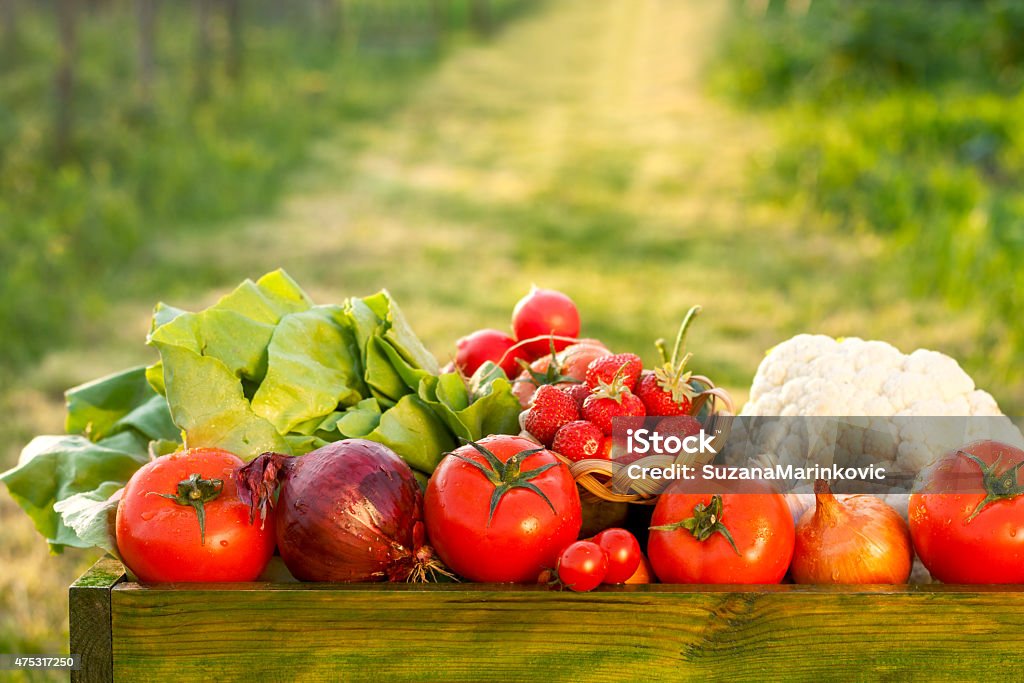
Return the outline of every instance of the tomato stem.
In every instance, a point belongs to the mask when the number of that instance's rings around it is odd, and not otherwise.
[[[975,455],[959,450],[958,453],[976,463],[982,471],[983,479],[983,485],[986,495],[965,522],[970,522],[992,503],[1001,500],[1012,499],[1024,493],[1024,487],[1018,481],[1018,474],[1024,463],[1021,461],[1009,467],[1000,473],[995,472],[1002,458],[1001,453],[990,466]]]
[[[201,535],[201,545],[205,545],[205,504],[217,498],[223,490],[223,479],[203,479],[199,473],[192,473],[188,479],[180,481],[177,485],[175,494],[164,494],[151,491],[149,495],[157,495],[171,500],[180,505],[187,505],[193,508],[196,512],[199,523]]]
[[[507,492],[516,488],[528,489],[542,498],[549,506],[553,514],[557,514],[554,506],[546,494],[530,480],[556,466],[560,463],[552,463],[524,472],[520,469],[522,464],[530,455],[544,451],[544,447],[521,451],[512,456],[504,463],[485,447],[473,441],[463,440],[485,458],[486,465],[477,461],[454,452],[450,454],[481,471],[495,487],[490,500],[487,526],[489,526],[498,503]]]
[[[723,535],[737,555],[741,555],[727,527],[722,523],[723,501],[721,495],[715,494],[709,504],[699,503],[693,509],[694,516],[671,524],[648,527],[650,530],[671,531],[682,529],[689,531],[699,541],[703,542],[716,533]]]

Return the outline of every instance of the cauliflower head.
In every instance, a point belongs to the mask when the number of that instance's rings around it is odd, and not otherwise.
[[[748,402],[742,410],[741,415],[817,416],[933,416],[1002,415],[996,402],[990,394],[976,388],[973,381],[953,358],[934,351],[919,349],[908,355],[885,342],[848,338],[839,340],[823,335],[800,334],[778,345],[766,355],[755,374]]]

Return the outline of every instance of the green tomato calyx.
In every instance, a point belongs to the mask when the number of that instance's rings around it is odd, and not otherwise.
[[[192,473],[188,479],[180,481],[177,485],[175,494],[165,494],[153,492],[147,495],[156,495],[173,501],[178,504],[191,506],[196,512],[199,523],[201,535],[201,545],[205,545],[205,504],[211,502],[219,496],[223,489],[223,479],[203,479],[199,473]]]
[[[479,470],[495,487],[490,500],[487,527],[491,523],[496,507],[504,495],[515,488],[527,489],[539,496],[548,504],[553,514],[558,514],[548,496],[531,481],[544,472],[558,466],[558,463],[551,463],[524,472],[521,468],[523,463],[529,456],[544,451],[543,447],[521,451],[510,457],[507,461],[503,462],[483,445],[472,441],[464,440],[466,444],[471,446],[485,458],[485,464],[454,452],[451,455]]]
[[[693,517],[669,524],[649,527],[650,530],[665,531],[674,531],[680,529],[688,531],[699,541],[703,542],[716,533],[721,534],[729,543],[737,555],[741,555],[728,529],[722,522],[723,502],[722,496],[715,494],[708,504],[698,503],[693,510]]]

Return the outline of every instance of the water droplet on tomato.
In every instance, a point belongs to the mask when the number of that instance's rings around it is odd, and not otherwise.
[[[152,520],[156,513],[152,511],[145,511],[140,514],[141,519],[144,521],[148,521]]]
[[[221,547],[228,547],[229,544],[227,540],[221,540],[220,543]]]

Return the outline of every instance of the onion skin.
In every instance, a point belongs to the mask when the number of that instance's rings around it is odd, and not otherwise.
[[[797,525],[794,553],[790,571],[795,584],[905,584],[912,569],[913,552],[908,526],[896,510],[877,497],[866,495],[851,495],[838,499],[830,492],[827,482],[818,480],[815,485],[816,506],[802,515]]]
[[[388,580],[405,581],[412,577],[418,566],[430,561],[434,554],[424,543],[421,490],[408,465],[385,445],[361,439],[352,439],[332,443],[298,458],[266,452],[237,472],[240,497],[249,504],[252,512],[274,506],[279,553],[294,577],[304,581],[351,582]],[[273,505],[273,492],[279,483],[280,491],[277,503]]]

